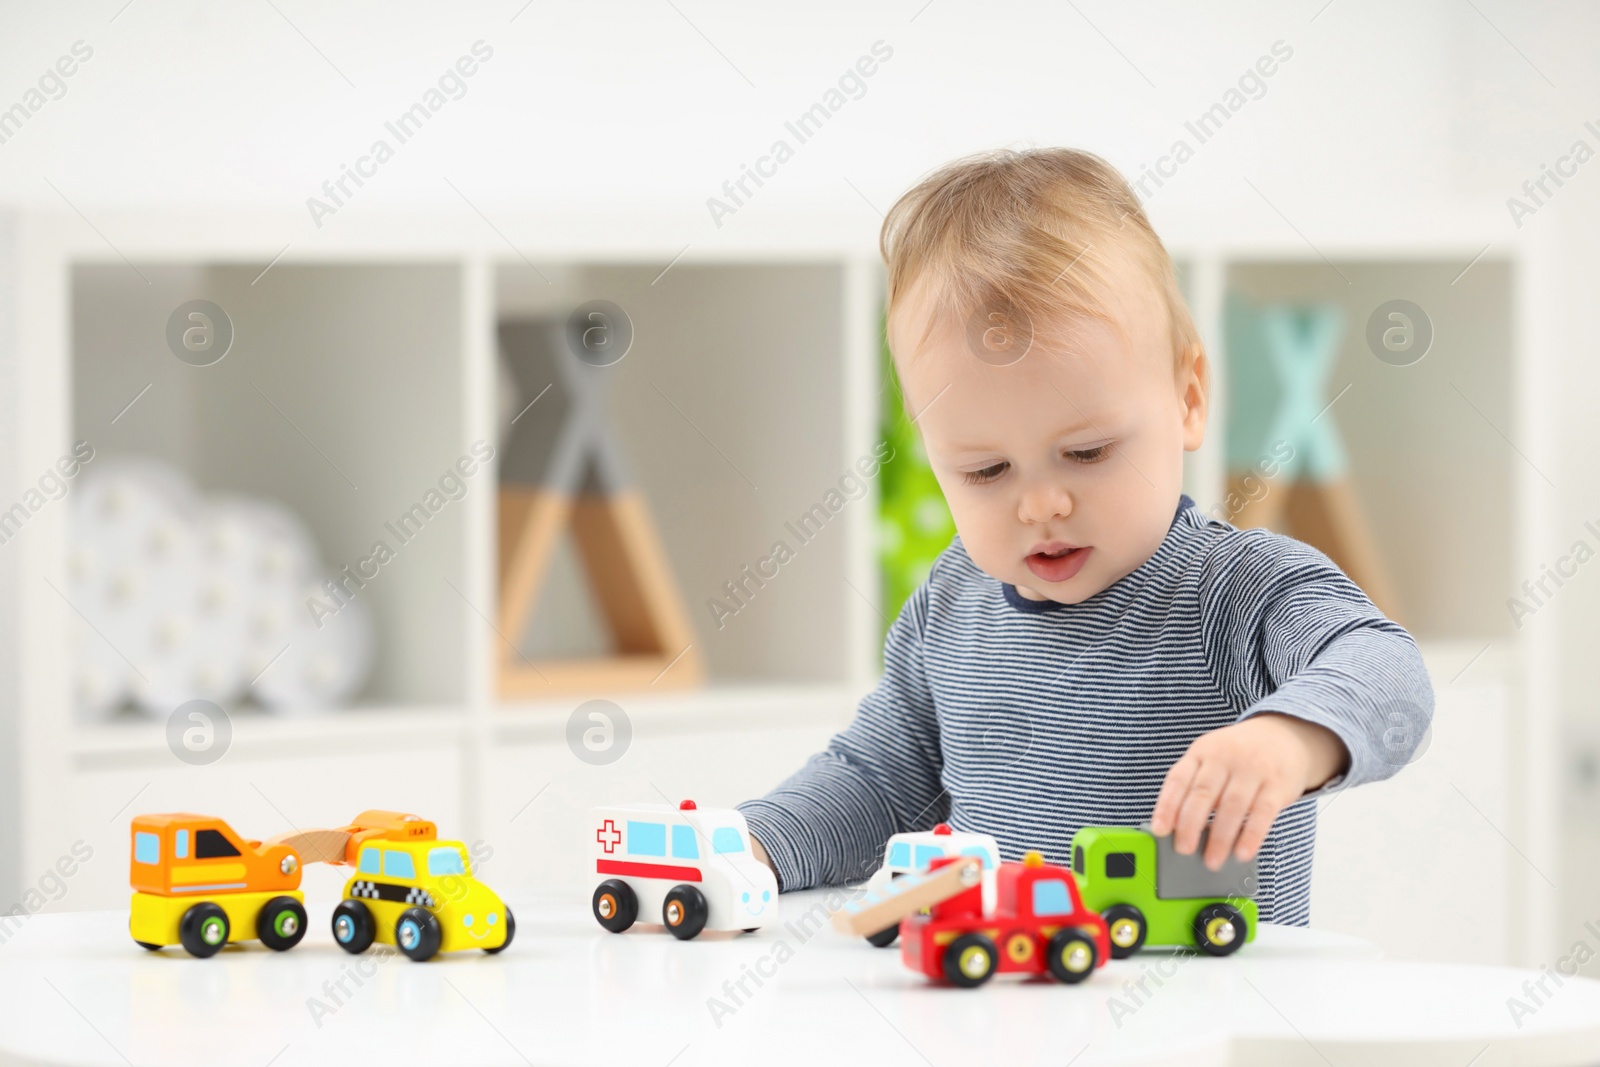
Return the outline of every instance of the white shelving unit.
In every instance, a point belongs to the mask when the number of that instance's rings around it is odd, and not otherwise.
[[[166,751],[164,724],[132,718],[91,726],[73,720],[65,635],[74,611],[61,596],[67,504],[47,505],[0,552],[0,666],[11,667],[0,748],[17,752],[16,792],[0,799],[0,899],[13,899],[78,838],[96,849],[59,907],[114,906],[126,890],[126,816],[136,810],[194,809],[226,815],[243,833],[264,835],[384,806],[415,810],[495,850],[490,873],[508,885],[576,879],[576,815],[595,801],[695,794],[703,803],[731,803],[769,788],[847,719],[875,671],[875,585],[874,496],[852,503],[720,632],[704,605],[877,441],[880,270],[870,232],[798,217],[785,229],[750,227],[708,254],[646,217],[507,217],[491,232],[449,210],[352,221],[284,245],[304,222],[249,212],[179,215],[106,210],[95,217],[116,250],[73,214],[0,214],[0,390],[0,508],[81,437],[101,456],[153,453],[186,469],[203,488],[277,497],[308,519],[327,561],[347,563],[475,440],[497,440],[496,319],[565,312],[581,300],[604,296],[630,311],[638,340],[616,375],[611,404],[633,471],[653,507],[708,664],[712,685],[701,692],[610,694],[632,717],[635,745],[620,763],[591,768],[566,751],[565,720],[579,698],[503,706],[493,696],[494,498],[488,470],[371,587],[381,654],[359,708],[304,719],[239,711],[231,752],[211,767],[187,767]],[[1474,218],[1356,226],[1317,253],[1291,232],[1220,236],[1209,219],[1163,221],[1222,382],[1221,301],[1228,288],[1343,300],[1353,314],[1341,371],[1357,383],[1338,410],[1380,539],[1418,608],[1417,629],[1439,682],[1441,724],[1463,705],[1510,745],[1451,734],[1447,775],[1429,788],[1461,791],[1528,857],[1500,856],[1487,957],[1533,961],[1552,940],[1554,892],[1533,869],[1555,866],[1551,652],[1522,643],[1492,608],[1549,541],[1548,501],[1531,467],[1553,450],[1537,411],[1554,389],[1535,327],[1545,253],[1535,244],[1508,245]],[[1363,862],[1415,863],[1418,843],[1353,800],[1328,811],[1316,891],[1343,900],[1373,884]],[[1379,294],[1441,307],[1435,351],[1408,380],[1380,388],[1358,327]],[[172,307],[195,296],[217,301],[236,322],[235,349],[216,367],[191,369],[166,352],[162,329]],[[588,641],[576,584],[555,575],[536,641]],[[1190,492],[1204,508],[1221,498],[1226,397],[1216,396],[1212,440],[1189,463]],[[1478,589],[1451,589],[1470,556],[1491,576]],[[1516,499],[1518,508],[1493,513],[1463,496],[1478,476],[1482,501]],[[1442,915],[1410,946],[1425,954],[1450,916]],[[1358,909],[1333,909],[1335,920],[1358,927],[1376,921]],[[1454,380],[1483,410],[1476,415],[1435,379]],[[1471,364],[1466,379],[1445,374],[1455,351]],[[153,388],[113,425],[111,418],[149,382]],[[1398,532],[1419,529],[1429,540],[1405,545]],[[1492,241],[1496,250],[1452,281]]]

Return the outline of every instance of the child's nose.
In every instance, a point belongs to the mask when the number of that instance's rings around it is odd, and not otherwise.
[[[1069,516],[1074,508],[1070,493],[1058,483],[1042,480],[1031,484],[1024,490],[1019,507],[1019,517],[1023,522],[1041,523]]]

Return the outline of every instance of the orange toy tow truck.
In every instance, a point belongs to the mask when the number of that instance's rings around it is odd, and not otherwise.
[[[132,821],[131,885],[134,890],[129,927],[134,940],[149,951],[179,943],[194,957],[210,957],[229,942],[257,939],[272,949],[285,952],[303,938],[307,919],[299,886],[302,874],[300,854],[288,844],[241,839],[223,820],[201,815],[181,813],[137,816]]]
[[[1106,920],[1083,905],[1071,871],[1045,863],[1040,853],[1029,851],[1021,863],[1003,863],[997,870],[995,903],[986,911],[982,893],[982,858],[975,856],[935,857],[927,871],[898,878],[833,913],[833,925],[841,932],[859,937],[899,921],[903,964],[931,978],[967,988],[981,985],[997,972],[1047,973],[1063,983],[1082,982],[1111,956]]]

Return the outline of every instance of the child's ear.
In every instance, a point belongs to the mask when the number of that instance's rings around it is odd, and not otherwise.
[[[1185,451],[1195,451],[1200,447],[1204,439],[1208,411],[1209,365],[1202,343],[1196,342],[1185,351],[1179,367],[1178,380],[1179,402],[1182,415],[1183,444]]]

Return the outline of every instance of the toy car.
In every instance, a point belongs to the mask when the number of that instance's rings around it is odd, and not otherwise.
[[[178,943],[194,957],[211,957],[228,943],[256,939],[272,949],[282,952],[298,944],[305,934],[306,914],[299,886],[302,874],[299,854],[291,846],[241,839],[223,820],[194,813],[140,815],[132,819],[130,881],[133,890],[130,913],[130,932],[135,942],[152,951]]]
[[[994,907],[995,871],[998,867],[999,848],[995,839],[989,834],[953,831],[948,824],[940,823],[930,831],[907,832],[893,835],[886,844],[884,864],[867,880],[868,891],[881,890],[890,880],[929,869],[934,859],[966,855],[978,856],[983,862],[982,893],[986,910]],[[875,947],[891,946],[900,934],[897,922],[865,937]]]
[[[1202,861],[1207,836],[1203,835],[1194,854],[1181,855],[1173,847],[1171,834],[1156,839],[1146,828],[1116,827],[1084,827],[1072,839],[1072,864],[1085,905],[1101,914],[1109,927],[1113,957],[1126,958],[1144,946],[1193,946],[1212,956],[1226,956],[1255,937],[1259,911],[1253,898],[1258,884],[1257,861],[1241,862],[1230,856],[1219,871],[1209,871]]]
[[[593,812],[595,871],[602,878],[592,896],[592,912],[601,926],[612,933],[623,933],[642,916],[660,915],[666,930],[681,940],[692,939],[705,929],[752,932],[776,920],[778,889],[774,872],[754,858],[745,817],[735,809],[699,809],[691,799],[677,805],[647,804],[598,808]]]
[[[993,907],[985,907],[982,894],[982,860],[974,855],[935,859],[929,871],[892,881],[878,894],[870,893],[835,913],[834,926],[853,935],[881,928],[890,920],[900,920],[902,963],[928,977],[962,987],[976,987],[998,972],[1048,973],[1063,983],[1077,983],[1108,961],[1110,944],[1105,920],[1083,906],[1070,871],[1044,863],[1041,853],[1029,851],[1021,863],[1003,863],[996,873],[996,899]]]
[[[364,952],[374,941],[395,946],[412,961],[426,961],[438,953],[474,949],[497,954],[510,944],[515,934],[514,916],[495,893],[473,877],[467,849],[460,841],[438,840],[435,824],[414,815],[374,810],[364,812],[342,830],[313,832],[345,837],[343,859],[329,857],[330,862],[352,864],[357,867],[333,913],[332,926],[335,942],[352,954]]]

